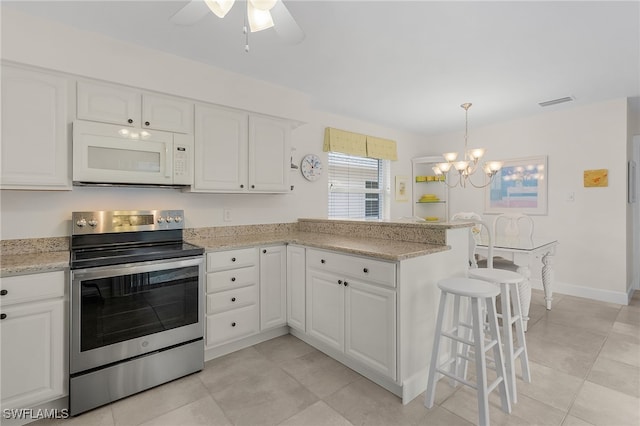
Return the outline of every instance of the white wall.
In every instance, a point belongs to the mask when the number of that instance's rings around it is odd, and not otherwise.
[[[330,126],[396,140],[398,144],[399,161],[392,162],[392,175],[410,173],[411,148],[420,140],[417,136],[346,117],[333,115],[312,109],[308,98],[304,94],[167,54],[70,28],[56,23],[28,16],[9,8],[2,8],[2,59],[166,93],[301,121],[306,123],[293,131],[294,160],[297,164],[305,153],[316,153],[326,160],[326,153],[322,152],[324,128]],[[301,217],[327,217],[327,175],[312,184],[303,179],[298,171],[292,171],[293,193],[285,195],[194,194],[168,189],[102,188],[76,187],[70,192],[18,191],[1,191],[1,237],[6,239],[61,236],[70,235],[70,212],[90,210],[177,208],[185,210],[187,227],[197,227],[286,222],[292,222]],[[411,204],[391,202],[391,217],[411,215]],[[232,222],[222,222],[222,209],[231,209]]]
[[[623,303],[627,284],[626,170],[627,152],[627,101],[622,99],[568,109],[546,112],[539,115],[483,128],[470,127],[470,144],[489,148],[487,158],[502,159],[539,155],[549,155],[549,215],[535,218],[537,232],[560,240],[556,262],[556,291]],[[330,126],[392,139],[398,142],[399,161],[392,162],[392,195],[394,175],[411,175],[410,158],[462,149],[463,132],[425,138],[343,116],[332,115],[312,108],[310,100],[303,94],[177,57],[70,28],[2,8],[2,59],[41,67],[302,121],[306,123],[293,132],[296,163],[305,153],[316,153],[326,160],[322,147],[324,127]],[[291,195],[194,194],[164,189],[100,188],[74,188],[71,192],[1,191],[1,238],[6,239],[62,236],[69,235],[71,211],[110,209],[180,208],[185,210],[187,227],[199,227],[295,221],[298,217],[327,217],[327,176],[311,184],[293,170],[292,181],[296,188]],[[483,211],[483,190],[451,191],[451,211]],[[609,168],[609,188],[582,188],[582,174],[584,169]],[[411,216],[411,202],[391,202],[391,217]],[[232,222],[222,221],[222,209],[231,209]],[[575,202],[565,201],[569,192],[575,193]]]
[[[469,127],[469,147],[487,147],[486,158],[498,160],[543,155],[548,155],[548,215],[534,217],[536,235],[556,237],[559,241],[555,265],[556,291],[622,303],[626,302],[627,269],[626,260],[627,234],[626,219],[627,99],[620,99],[583,106],[551,110],[538,115],[482,128]],[[484,190],[456,188],[450,192],[450,212],[463,211],[484,212]],[[454,147],[460,152],[464,148],[463,132],[433,137],[429,142],[435,152],[446,152]],[[602,188],[583,188],[583,171],[589,169],[609,169],[609,186]],[[570,193],[575,194],[575,202],[567,201]],[[494,216],[486,216],[491,222]],[[535,276],[540,270],[532,270]]]

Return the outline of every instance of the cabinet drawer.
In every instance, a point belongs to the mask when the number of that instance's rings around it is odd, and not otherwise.
[[[207,316],[206,321],[206,343],[208,347],[215,346],[226,343],[255,334],[259,331],[259,310],[257,305],[252,305],[246,307]]]
[[[258,254],[256,248],[246,248],[248,249],[243,249],[227,251],[213,252],[207,253],[207,271],[211,272],[233,268],[257,265],[258,261]]]
[[[238,308],[257,304],[258,296],[257,285],[251,285],[251,286],[223,291],[207,295],[207,314],[213,314]]]
[[[366,258],[340,254],[332,252],[307,249],[307,267],[344,274],[370,282],[390,287],[396,287],[396,265],[392,263]]]
[[[242,287],[254,284],[256,284],[258,279],[258,271],[256,266],[252,266],[248,267],[209,273],[207,275],[206,289],[207,293],[211,293],[223,290]]]
[[[56,271],[52,272],[26,275],[7,277],[0,279],[0,292],[4,295],[0,295],[0,305],[6,305],[44,299],[60,297],[64,297],[65,281],[65,271]]]

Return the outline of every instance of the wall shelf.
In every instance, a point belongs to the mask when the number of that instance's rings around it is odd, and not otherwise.
[[[422,218],[432,223],[437,222],[447,222],[449,217],[448,204],[448,188],[445,183],[435,176],[432,167],[445,160],[440,156],[427,156],[412,159],[412,178],[413,216]],[[429,194],[435,196],[433,201],[420,201],[423,196]],[[424,180],[416,181],[416,176],[422,176],[431,177],[432,180]],[[437,217],[439,220],[432,220]]]

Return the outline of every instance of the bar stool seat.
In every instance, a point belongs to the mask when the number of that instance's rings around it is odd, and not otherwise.
[[[501,299],[501,313],[497,316],[502,319],[502,338],[507,380],[510,398],[512,403],[517,403],[516,374],[516,360],[520,358],[523,381],[530,383],[531,379],[528,356],[524,331],[524,319],[522,315],[518,286],[525,279],[522,275],[512,271],[497,269],[476,268],[468,271],[469,277],[492,283],[500,287]],[[517,344],[514,347],[513,327],[515,323]]]
[[[425,407],[430,408],[434,406],[436,377],[438,373],[448,377],[456,382],[469,386],[477,391],[479,425],[489,425],[489,393],[499,387],[502,410],[511,413],[511,405],[506,380],[505,366],[503,360],[502,348],[495,304],[495,298],[501,292],[498,287],[486,281],[463,277],[442,279],[438,284],[441,292],[425,400]],[[461,358],[470,361],[474,361],[476,366],[476,383],[467,380],[459,362]],[[451,329],[443,329],[448,294],[453,296],[453,323]],[[488,383],[487,372],[487,359],[486,352],[493,349],[493,359],[497,376],[495,381]],[[442,338],[452,339],[451,347],[446,360],[439,364],[440,345]],[[461,303],[464,299],[469,301],[470,322],[462,321]],[[486,305],[486,313],[489,333],[485,336],[485,315],[482,304]],[[473,349],[474,358],[469,357],[469,348]],[[470,329],[472,338],[468,338]]]

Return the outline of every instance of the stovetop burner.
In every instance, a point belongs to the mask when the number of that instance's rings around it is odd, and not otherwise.
[[[72,216],[73,232],[71,239],[71,269],[118,265],[139,262],[203,255],[204,249],[183,241],[183,210],[154,210],[152,211],[124,211],[74,212]]]

